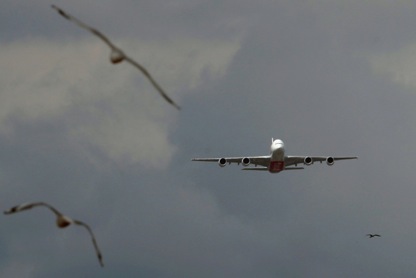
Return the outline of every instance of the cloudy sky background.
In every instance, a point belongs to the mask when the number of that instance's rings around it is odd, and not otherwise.
[[[368,0],[364,1],[205,1],[201,0],[143,1],[50,1],[44,0],[24,1],[4,0],[0,4],[0,202],[4,210],[21,203],[41,200],[51,203],[68,216],[90,223],[103,253],[105,268],[100,268],[87,232],[77,226],[59,230],[55,227],[53,215],[43,208],[3,217],[0,227],[0,277],[276,277],[415,277],[416,195],[414,161],[416,150],[414,146],[416,114],[416,3],[409,1]],[[271,136],[285,141],[287,153],[295,155],[358,155],[358,161],[337,162],[333,167],[317,164],[300,171],[289,171],[274,175],[261,172],[241,172],[239,165],[219,168],[217,164],[190,162],[192,157],[268,155]],[[106,34],[130,56],[145,66],[166,91],[183,109],[179,112],[163,100],[145,78],[129,64],[112,65],[109,61],[109,49],[97,38],[62,18],[51,7],[53,3]],[[380,233],[383,237],[370,240],[364,236],[368,233]]]

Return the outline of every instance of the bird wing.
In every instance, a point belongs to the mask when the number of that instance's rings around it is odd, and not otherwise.
[[[52,211],[58,216],[62,215],[60,212],[50,205],[44,202],[35,202],[33,203],[26,203],[19,205],[13,207],[8,210],[4,211],[4,214],[10,214],[15,213],[26,210],[31,209],[34,207],[39,206],[44,206],[48,208]]]
[[[134,60],[129,57],[125,55],[125,60],[140,70],[149,80],[163,98],[172,105],[179,110],[181,109],[180,106],[175,103],[164,91],[161,87],[154,79],[146,69],[141,65]]]
[[[97,36],[105,42],[110,48],[114,49],[118,49],[108,38],[99,31],[93,27],[89,26],[73,16],[67,13],[63,10],[55,5],[51,5],[51,7],[57,11],[61,16],[70,21],[72,21],[82,28],[87,30],[91,32],[95,35]]]
[[[74,220],[74,224],[81,225],[79,226],[84,226],[88,231],[89,232],[92,239],[93,244],[98,258],[99,262],[102,267],[104,266],[103,261],[102,255],[99,248],[94,235],[91,229],[87,224],[83,222],[78,220]]]
[[[87,25],[78,19],[71,15],[65,12],[65,11],[54,5],[50,6],[57,11],[61,16],[70,21],[75,22],[78,26],[91,32],[95,35],[102,39],[109,47],[122,53],[126,61],[127,61],[140,70],[149,80],[161,95],[167,101],[180,111],[180,107],[170,98],[153,78],[145,68],[129,57],[128,57],[118,48],[104,35],[96,29],[92,27]]]

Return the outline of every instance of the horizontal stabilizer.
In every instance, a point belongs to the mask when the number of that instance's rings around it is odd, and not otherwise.
[[[305,168],[303,167],[288,167],[283,170],[301,170]]]
[[[244,167],[246,168],[242,168],[242,170],[251,170],[264,171],[268,171],[268,168],[266,167]]]

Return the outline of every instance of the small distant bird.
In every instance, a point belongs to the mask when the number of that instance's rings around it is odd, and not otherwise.
[[[90,227],[86,224],[78,220],[72,219],[66,216],[65,216],[49,204],[42,202],[37,202],[33,203],[28,203],[15,206],[3,212],[7,215],[30,209],[37,206],[44,206],[50,209],[57,217],[56,221],[56,225],[60,228],[64,228],[68,226],[73,223],[84,227],[87,229],[91,236],[94,247],[100,264],[103,268],[104,265],[102,259],[102,255],[100,251],[94,235]]]
[[[366,235],[370,238],[377,237],[381,237],[381,235],[377,234],[368,234]]]
[[[110,59],[113,64],[119,63],[125,60],[137,68],[145,75],[160,94],[164,99],[180,111],[180,106],[177,105],[164,91],[145,68],[135,61],[129,57],[119,48],[114,45],[109,39],[96,29],[89,26],[85,24],[76,18],[67,13],[61,9],[54,5],[50,6],[57,11],[61,16],[70,21],[74,22],[79,26],[91,32],[97,36],[105,42],[111,49]]]

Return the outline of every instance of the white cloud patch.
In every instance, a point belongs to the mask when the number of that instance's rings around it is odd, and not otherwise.
[[[87,40],[58,42],[39,38],[2,44],[0,50],[0,60],[3,65],[0,76],[0,133],[13,136],[16,130],[16,123],[34,124],[52,123],[62,127],[71,147],[80,148],[89,155],[89,146],[116,162],[139,163],[161,168],[167,165],[175,150],[168,138],[169,129],[179,113],[162,98],[143,75],[137,69],[126,63],[113,66],[109,61],[109,48],[98,39],[92,38]],[[204,79],[215,79],[223,76],[231,60],[240,47],[238,41],[207,41],[188,39],[158,43],[127,39],[115,41],[124,49],[127,54],[145,66],[175,102],[182,104],[186,93],[203,84]]]
[[[375,73],[386,75],[395,82],[408,88],[416,88],[416,42],[396,51],[388,53],[373,55],[370,59],[371,65]]]

